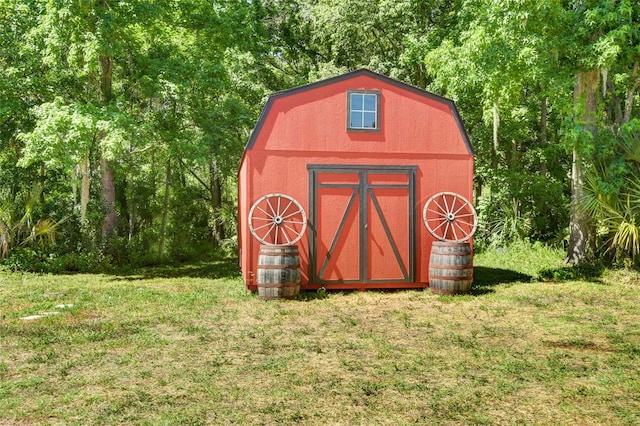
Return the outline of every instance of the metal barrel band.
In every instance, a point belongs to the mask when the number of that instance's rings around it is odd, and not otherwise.
[[[295,269],[300,266],[297,262],[296,264],[282,264],[264,265],[260,265],[260,269]]]
[[[460,270],[468,270],[466,269],[472,270],[473,268],[468,265],[456,265],[436,264],[430,264],[430,268],[435,269],[439,269]]]
[[[275,288],[292,287],[296,287],[300,285],[300,283],[258,283],[258,286],[265,288]]]
[[[431,280],[455,281],[467,281],[472,280],[473,276],[472,275],[468,276],[445,276],[434,275],[430,276]]]

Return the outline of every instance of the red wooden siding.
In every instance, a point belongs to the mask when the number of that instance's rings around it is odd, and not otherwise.
[[[343,76],[277,94],[270,98],[245,150],[239,172],[239,241],[243,276],[248,287],[254,290],[259,243],[251,237],[247,224],[248,211],[253,203],[264,194],[279,192],[292,196],[302,205],[310,219],[308,232],[298,244],[300,250],[303,288],[364,288],[425,287],[428,282],[428,258],[432,238],[422,224],[421,213],[425,201],[436,192],[452,191],[472,200],[473,152],[454,105],[450,101],[365,70],[361,70]],[[376,132],[347,132],[347,90],[380,91],[380,130]]]

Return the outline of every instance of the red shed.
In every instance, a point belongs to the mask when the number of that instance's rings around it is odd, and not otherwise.
[[[365,69],[273,94],[268,100],[246,146],[239,169],[239,243],[242,274],[248,288],[255,291],[260,243],[249,233],[248,218],[253,204],[267,194],[285,194],[296,200],[308,219],[307,230],[298,242],[303,289],[419,288],[428,286],[429,254],[434,238],[423,225],[423,205],[435,193],[450,191],[471,201],[473,186],[473,149],[453,101]]]

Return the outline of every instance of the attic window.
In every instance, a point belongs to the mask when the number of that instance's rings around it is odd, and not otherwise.
[[[348,123],[347,131],[379,131],[380,127],[380,91],[349,90],[347,99]]]

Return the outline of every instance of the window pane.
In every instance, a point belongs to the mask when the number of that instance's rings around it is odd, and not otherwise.
[[[367,111],[372,111],[370,112],[376,111],[376,100],[377,96],[373,94],[368,94],[364,95],[364,110]]]
[[[363,108],[363,95],[361,94],[357,94],[353,93],[352,95],[351,93],[351,110],[360,110],[360,112]]]
[[[350,127],[355,128],[362,128],[362,113],[358,112],[351,112],[350,125]]]
[[[375,112],[365,112],[364,115],[364,123],[363,127],[368,128],[376,128],[376,116]]]
[[[379,92],[375,91],[358,90],[348,91],[348,129],[352,129],[368,131],[376,131],[380,129],[379,116]]]

